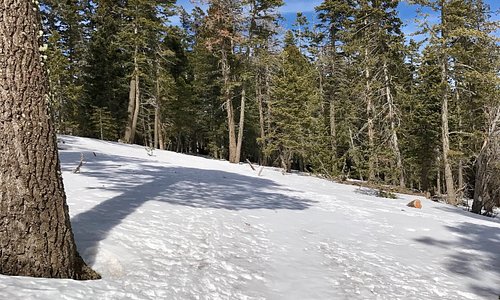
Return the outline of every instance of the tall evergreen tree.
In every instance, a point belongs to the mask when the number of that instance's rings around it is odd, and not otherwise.
[[[276,153],[283,168],[288,172],[290,171],[294,160],[299,164],[312,163],[311,158],[313,153],[319,165],[321,161],[321,152],[312,152],[311,146],[323,145],[324,133],[321,126],[322,125],[318,87],[309,83],[317,81],[316,72],[306,57],[302,55],[298,47],[293,42],[292,33],[288,31],[285,48],[280,56],[280,67],[272,78],[271,95],[271,130],[266,150],[269,154]]]
[[[242,30],[242,3],[238,0],[211,0],[209,3],[208,13],[204,24],[207,36],[205,43],[207,49],[211,52],[218,58],[220,66],[220,72],[222,76],[222,96],[227,115],[228,136],[229,144],[228,149],[230,162],[235,163],[239,162],[240,154],[238,150],[238,146],[242,141],[237,139],[235,119],[235,111],[233,102],[234,78],[235,49],[241,46],[243,41]],[[245,96],[241,95],[242,105],[244,102]],[[245,115],[241,112],[240,117],[240,122],[243,122],[241,118]],[[242,134],[237,136],[242,138]],[[244,105],[240,106],[243,110]]]
[[[47,46],[46,57],[47,55],[46,67],[49,72],[49,95],[51,99],[51,106],[55,119],[55,123],[57,132],[64,133],[82,134],[81,127],[78,121],[79,112],[78,107],[83,95],[83,67],[85,63],[85,55],[86,51],[85,42],[85,31],[86,1],[74,0],[64,2],[49,0],[45,0],[41,2],[41,9],[43,24],[43,29],[45,33],[44,39]]]

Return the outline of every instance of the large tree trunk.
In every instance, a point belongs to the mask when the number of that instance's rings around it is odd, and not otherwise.
[[[442,98],[442,109],[441,113],[442,125],[442,147],[443,155],[444,177],[446,188],[448,203],[455,205],[457,204],[456,195],[454,185],[453,176],[450,163],[448,158],[448,154],[450,150],[449,142],[448,111],[448,98],[449,94],[448,77],[448,67],[446,51],[446,32],[444,28],[445,17],[445,1],[442,0],[441,14],[442,26],[442,40],[443,38],[441,49],[442,53],[441,72]]]
[[[230,83],[230,68],[228,59],[226,51],[222,49],[221,54],[221,64],[223,79],[223,93],[226,109],[227,115],[227,119],[229,135],[229,162],[234,163],[238,163],[237,158],[237,154],[236,131],[234,119],[234,110],[232,102]]]
[[[128,115],[128,121],[126,131],[125,130],[124,142],[129,143],[134,143],[140,106],[139,81],[139,68],[137,56],[138,56],[138,46],[136,45],[134,52],[134,69],[133,73],[131,77],[130,86],[129,96]],[[139,30],[135,27],[133,32],[137,35]]]
[[[455,205],[457,204],[452,172],[450,163],[448,157],[448,152],[450,151],[449,140],[448,117],[448,103],[447,90],[443,96],[442,103],[442,143],[444,174],[445,183],[446,187],[448,203]],[[445,73],[445,71],[442,72]]]
[[[125,131],[124,140],[125,143],[131,143],[132,129],[132,117],[134,113],[135,109],[135,89],[136,85],[135,82],[135,78],[133,75],[130,81],[129,94],[129,101],[127,113],[128,115],[128,119],[127,126]]]
[[[100,276],[89,268],[78,254],[71,227],[58,158],[55,131],[48,112],[46,81],[42,68],[37,37],[40,27],[34,2],[27,0],[0,0],[0,150],[0,249],[0,273],[7,275],[82,279],[96,279]]]
[[[236,163],[240,163],[241,151],[243,141],[244,125],[245,111],[246,91],[244,86],[241,93],[240,119],[239,121],[238,136],[236,154]]]
[[[135,81],[134,79],[135,85],[135,95],[134,100],[135,98],[135,104],[133,116],[132,120],[131,135],[130,139],[127,143],[134,143],[138,120],[139,113],[140,109],[140,92],[139,75],[138,66],[135,72]]]
[[[164,124],[160,121],[158,125],[159,133],[158,137],[159,147],[160,150],[165,150],[166,148],[165,142],[164,139],[164,132],[165,132],[164,128]]]

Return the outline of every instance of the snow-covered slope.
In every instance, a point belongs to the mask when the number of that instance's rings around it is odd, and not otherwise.
[[[452,207],[422,199],[422,210],[405,207],[406,203],[417,197],[400,195],[398,199],[377,198],[368,190],[296,174],[286,175],[270,168],[264,170],[260,176],[247,165],[232,165],[226,162],[160,151],[149,157],[142,147],[64,136],[66,150],[60,151],[64,179],[76,241],[81,254],[104,278],[98,281],[85,282],[0,276],[0,299],[326,299],[497,299],[500,294],[500,224],[497,220],[474,215]],[[81,152],[86,158],[79,174],[71,173],[80,160]]]

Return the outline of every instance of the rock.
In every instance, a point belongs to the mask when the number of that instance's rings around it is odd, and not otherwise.
[[[410,207],[421,209],[422,207],[421,201],[417,199],[415,200],[414,200],[408,203],[407,206]]]

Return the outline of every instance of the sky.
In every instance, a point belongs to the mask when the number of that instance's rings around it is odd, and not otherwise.
[[[314,9],[316,6],[320,5],[323,0],[284,0],[286,4],[279,9],[279,10],[284,18],[283,26],[289,29],[294,22],[297,12],[301,12],[306,15],[310,23],[313,24],[318,23]],[[401,1],[398,7],[399,16],[404,23],[403,32],[408,36],[417,31],[418,26],[415,20],[423,18],[417,14],[418,5],[412,5],[407,2],[409,1]],[[492,11],[497,13],[492,13],[492,20],[500,21],[500,0],[485,0],[486,3],[490,5]],[[177,0],[177,5],[183,6],[185,10],[189,12],[195,5],[192,0]],[[433,19],[437,21],[439,17],[430,15],[429,18],[432,23]],[[173,20],[175,25],[179,20]],[[415,39],[419,40],[421,39],[415,36]],[[498,31],[496,36],[500,35]]]

